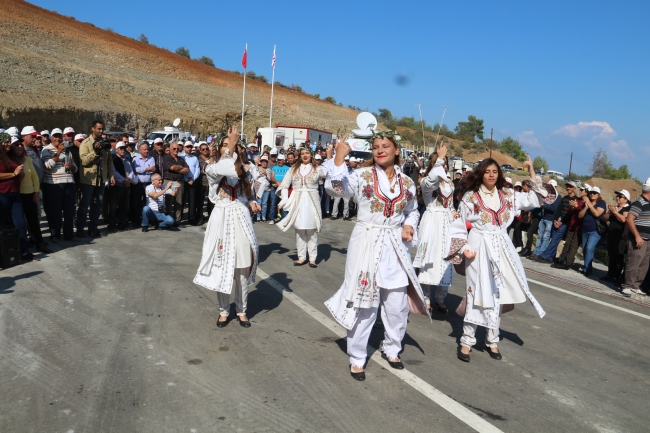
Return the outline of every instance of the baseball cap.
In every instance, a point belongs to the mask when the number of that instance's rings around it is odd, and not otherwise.
[[[17,127],[9,127],[5,132],[10,135],[13,136],[15,136],[20,135],[18,130]]]
[[[129,135],[128,142],[130,143],[134,143],[134,138],[130,136]]]
[[[554,187],[558,186],[557,185],[557,181],[555,179],[551,179],[549,182],[549,184],[553,186]]]
[[[512,185],[512,179],[510,177],[506,177],[505,180],[506,182]]]
[[[467,169],[466,170],[471,168],[467,165],[465,165],[464,164],[463,169]]]
[[[65,135],[70,134],[74,134],[75,132],[73,128],[71,127],[67,127],[63,130],[63,134]]]
[[[116,150],[117,148],[126,147],[126,144],[124,143],[125,142],[119,141],[116,146]]]
[[[623,189],[619,191],[615,191],[615,194],[619,194],[625,196],[629,202],[631,199],[630,193],[625,189]]]
[[[285,160],[286,158],[284,154],[278,154],[277,159],[280,160]]]
[[[74,141],[83,140],[84,140],[84,135],[82,134],[76,134],[74,138]]]
[[[521,188],[522,184],[520,181],[517,181],[514,185],[515,187],[520,186]]]
[[[321,155],[318,155],[318,154],[314,156],[314,159],[318,160],[322,160],[322,159]]]
[[[163,142],[162,138],[157,138],[154,140],[154,144],[161,143]]]
[[[44,130],[40,132],[41,137],[42,136],[46,135],[48,136],[50,135],[50,131],[48,130]]]
[[[22,142],[22,138],[17,136],[12,136],[11,138],[11,142],[12,146],[15,142]]]
[[[344,160],[349,161],[350,159],[349,155],[345,156]]]
[[[273,149],[270,151],[270,155],[277,155],[278,153],[277,149]]]
[[[577,188],[577,186],[574,182],[570,181],[565,183],[565,187],[570,187],[568,186],[575,188]]]
[[[261,157],[260,156],[260,161],[267,161],[270,159],[265,155]]]
[[[63,134],[61,129],[57,128],[54,128],[51,133],[51,135],[59,134]]]
[[[601,191],[599,187],[593,186],[595,187],[591,187],[591,190],[590,188],[589,192],[593,192],[601,194],[600,193]]]
[[[34,128],[33,126],[25,126],[22,130],[20,135],[24,136],[29,135],[31,135],[36,136],[38,133]]]
[[[257,144],[253,143],[250,143],[246,146],[249,148],[253,147],[257,147]]]

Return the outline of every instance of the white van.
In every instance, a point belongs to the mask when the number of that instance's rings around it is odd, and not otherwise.
[[[555,177],[561,180],[564,180],[564,174],[560,172],[551,170],[548,170],[546,173],[547,176]]]

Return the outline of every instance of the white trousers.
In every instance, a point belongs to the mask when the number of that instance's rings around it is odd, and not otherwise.
[[[310,261],[315,262],[317,257],[317,249],[318,243],[317,232],[315,229],[311,230],[306,230],[296,229],[296,244],[298,259],[302,261],[307,259],[307,253],[309,256]]]
[[[406,331],[409,311],[406,287],[394,289],[388,289],[380,288],[380,296],[381,316],[385,331],[381,349],[389,358],[397,358],[402,348],[401,344]],[[347,334],[347,352],[350,357],[350,365],[363,368],[366,362],[368,341],[377,316],[377,308],[361,309],[354,327]]]
[[[439,285],[437,286],[429,285],[429,295],[424,297],[428,305],[431,298],[434,298],[437,303],[443,303],[448,293],[449,286],[445,286]],[[433,292],[435,287],[435,293]]]
[[[332,213],[332,217],[336,218],[338,214],[339,204],[342,198],[343,200],[343,217],[345,218],[349,217],[349,206],[351,197],[335,197],[334,199],[334,203]]]
[[[475,333],[478,325],[466,322],[464,322],[463,327],[463,335],[461,338],[460,342],[462,346],[471,347],[475,345],[476,343]],[[499,329],[486,328],[486,339],[485,343],[487,347],[497,347],[497,343],[499,342]]]
[[[248,292],[247,287],[248,277],[250,272],[250,268],[236,268],[234,274],[234,286],[230,293],[234,292],[235,298],[235,304],[237,315],[242,316],[246,315],[247,299]],[[217,296],[219,305],[220,316],[229,316],[230,312],[230,294],[217,292]]]

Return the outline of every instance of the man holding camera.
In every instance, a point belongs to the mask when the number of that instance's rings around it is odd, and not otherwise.
[[[87,215],[90,207],[88,228],[89,235],[95,237],[101,237],[97,226],[100,212],[103,206],[104,190],[106,184],[115,185],[114,172],[110,149],[110,143],[102,140],[104,125],[102,121],[97,120],[92,123],[91,135],[82,142],[80,146],[81,174],[80,178],[81,186],[81,200],[77,215],[77,237],[83,238]]]

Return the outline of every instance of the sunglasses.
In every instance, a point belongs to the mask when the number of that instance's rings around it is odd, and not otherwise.
[[[599,193],[594,191],[590,191],[588,194],[590,195],[595,194],[599,194]]]

